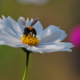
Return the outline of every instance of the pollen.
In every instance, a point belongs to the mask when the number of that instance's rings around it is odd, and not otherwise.
[[[38,44],[40,42],[38,38],[34,36],[33,36],[30,34],[26,35],[28,36],[24,35],[22,36],[21,41],[25,44],[30,45],[30,46]]]

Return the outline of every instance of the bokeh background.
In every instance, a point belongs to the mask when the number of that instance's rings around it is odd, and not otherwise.
[[[25,18],[29,17],[30,18],[39,18],[39,19],[42,24],[44,28],[44,29],[50,25],[53,24],[60,27],[63,30],[69,35],[70,30],[76,25],[80,23],[80,1],[78,0],[46,0],[48,1],[41,0],[43,2],[37,2],[40,1],[40,0],[36,0],[30,3],[31,0],[27,2],[20,2],[16,0],[0,0],[0,18],[1,18],[3,14],[6,17],[10,16],[17,21],[20,16],[22,16]],[[39,53],[31,53],[29,59],[28,73],[27,74],[26,80],[80,80],[80,47],[75,49],[73,47],[73,52],[57,52],[41,54]],[[22,80],[23,75],[26,61],[26,53],[24,52],[19,48],[14,48],[7,46],[0,46],[0,80]],[[68,36],[64,41],[67,42],[68,40]],[[22,0],[24,1],[26,0]]]

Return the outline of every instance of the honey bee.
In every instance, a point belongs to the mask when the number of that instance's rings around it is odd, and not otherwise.
[[[32,37],[34,33],[35,37],[37,34],[37,33],[33,26],[39,19],[40,18],[36,18],[36,20],[35,18],[29,27],[26,27],[23,21],[22,23],[24,27],[24,33],[23,34],[27,36],[27,35],[32,33]]]

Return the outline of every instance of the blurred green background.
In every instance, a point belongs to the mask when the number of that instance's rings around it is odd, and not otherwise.
[[[44,29],[50,25],[53,24],[57,26],[61,27],[62,30],[66,31],[67,35],[68,34],[72,27],[80,23],[80,1],[78,0],[51,0],[47,3],[43,5],[39,5],[29,4],[21,4],[19,3],[15,0],[0,0],[0,18],[1,18],[3,14],[5,17],[10,16],[17,21],[20,16],[23,16],[25,18],[29,17],[30,18],[39,18],[39,19],[42,24],[44,28]],[[80,80],[80,69],[79,64],[80,63],[76,64],[77,62],[76,57],[78,52],[79,54],[80,50],[79,49],[77,50],[73,50],[73,52],[61,52],[47,53],[43,54],[37,53],[32,53],[30,54],[29,63],[28,71],[27,75],[26,80]],[[22,80],[23,75],[26,61],[26,53],[24,52],[19,48],[14,48],[7,46],[0,46],[0,80]],[[66,39],[63,41],[67,41],[67,37]]]

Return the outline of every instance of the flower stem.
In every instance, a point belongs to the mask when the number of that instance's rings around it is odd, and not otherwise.
[[[27,52],[26,55],[26,64],[24,74],[22,80],[25,80],[27,72],[28,64],[29,56],[30,52]]]

